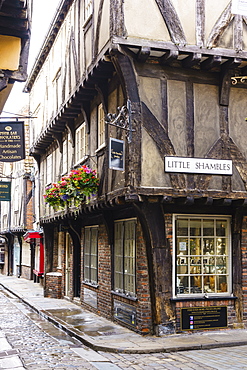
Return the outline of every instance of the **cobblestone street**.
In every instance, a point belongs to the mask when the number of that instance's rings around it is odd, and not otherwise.
[[[208,350],[187,351],[172,353],[142,354],[131,354],[99,352],[95,352],[67,335],[32,311],[15,297],[1,289],[0,296],[0,369],[20,370],[27,369],[31,370],[66,369],[88,369],[111,370],[125,369],[126,370],[151,370],[168,369],[172,370],[181,369],[247,369],[247,346],[242,346],[227,348],[219,348]]]

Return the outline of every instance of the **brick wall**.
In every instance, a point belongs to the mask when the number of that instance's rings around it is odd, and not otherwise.
[[[227,300],[219,299],[217,300],[200,300],[191,302],[191,301],[176,302],[176,332],[181,332],[181,324],[180,320],[181,316],[181,308],[198,307],[203,307],[222,306],[227,306],[227,314],[228,326],[229,328],[233,327],[237,320],[236,319],[236,313],[234,305],[234,300]]]
[[[149,290],[149,278],[147,268],[146,247],[139,222],[137,225],[137,259],[136,263],[137,273],[137,277],[136,281],[137,287],[137,300],[135,301],[126,297],[123,297],[116,294],[112,293],[112,275],[111,252],[111,246],[109,245],[107,233],[106,229],[104,225],[99,225],[98,244],[98,288],[91,287],[90,285],[82,283],[81,290],[81,297],[82,305],[88,309],[101,315],[107,318],[113,319],[113,300],[116,302],[122,302],[136,308],[137,324],[136,330],[145,334],[150,332],[152,323],[151,316],[151,306]],[[97,293],[97,309],[89,305],[84,303],[83,298],[84,287]],[[82,244],[82,258],[81,262],[82,270],[82,280],[83,282],[83,241]],[[82,241],[84,236],[82,231]]]
[[[22,272],[21,277],[29,280],[31,279],[31,268],[30,266],[22,265]]]
[[[62,273],[55,272],[51,272],[46,274],[46,283],[44,291],[44,295],[45,297],[61,299],[62,297]]]

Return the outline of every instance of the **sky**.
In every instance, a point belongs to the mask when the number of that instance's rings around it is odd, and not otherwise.
[[[33,0],[33,13],[32,20],[31,41],[30,46],[28,68],[28,72],[31,70],[35,60],[41,47],[57,8],[61,0]],[[8,99],[4,107],[3,111],[2,116],[13,116],[9,113],[18,113],[23,106],[28,103],[28,94],[22,92],[25,86],[25,82],[19,83],[15,82],[14,86]]]

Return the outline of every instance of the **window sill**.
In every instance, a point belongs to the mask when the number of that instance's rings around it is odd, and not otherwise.
[[[96,149],[95,152],[96,155],[100,154],[106,147],[106,143],[104,143]]]
[[[74,168],[77,169],[75,168],[83,164],[84,163],[89,159],[89,155],[85,155],[85,156],[74,164]]]
[[[133,297],[122,293],[119,293],[115,291],[111,291],[112,294],[114,295],[128,299],[132,301],[136,301],[138,300],[137,297]]]
[[[99,286],[99,284],[95,284],[85,281],[83,281],[83,284],[93,288],[96,288],[96,290]]]
[[[237,298],[236,296],[230,295],[219,295],[215,296],[216,295],[212,296],[198,296],[194,297],[190,296],[186,297],[175,297],[170,299],[170,301],[174,302],[185,301],[198,301],[219,300],[236,300]]]

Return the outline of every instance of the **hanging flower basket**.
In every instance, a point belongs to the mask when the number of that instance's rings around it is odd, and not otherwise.
[[[85,165],[77,169],[72,170],[68,175],[62,177],[58,183],[54,183],[46,188],[44,196],[45,202],[49,204],[54,208],[65,208],[65,206],[73,201],[75,206],[78,206],[81,202],[85,200],[85,197],[96,193],[98,189],[99,184],[99,180],[96,175],[96,171],[91,169]]]

